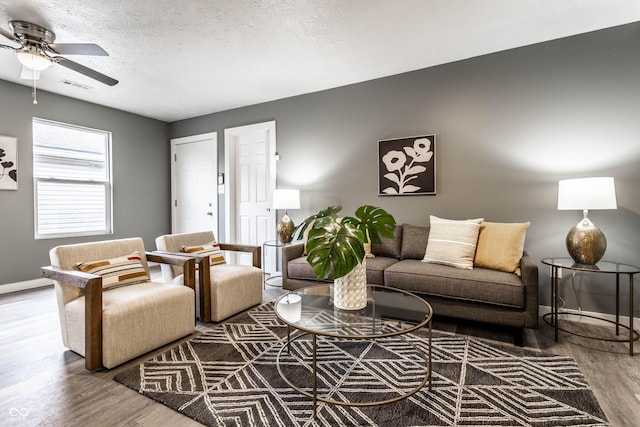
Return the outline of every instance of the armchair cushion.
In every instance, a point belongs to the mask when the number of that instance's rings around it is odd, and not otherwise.
[[[156,240],[156,246],[158,250],[163,251],[177,253],[182,252],[182,247],[197,246],[201,246],[207,242],[217,241],[212,231],[205,231],[201,232],[174,234],[169,234],[157,237]],[[171,282],[183,273],[183,269],[176,266],[161,265],[161,269],[164,282]]]
[[[102,331],[103,367],[112,368],[193,332],[195,315],[194,298],[193,290],[188,287],[156,282],[146,282],[121,287],[103,293]],[[72,301],[64,306],[66,321],[66,340],[68,348],[85,357],[85,302],[83,296]]]
[[[181,251],[188,254],[200,256],[209,256],[209,265],[214,265],[225,264],[226,261],[218,243],[215,240],[205,244],[193,246],[182,246]]]
[[[136,251],[128,255],[112,258],[92,261],[78,262],[75,266],[76,269],[83,272],[101,276],[103,289],[105,290],[137,283],[145,282],[151,280],[141,260],[140,253]]]

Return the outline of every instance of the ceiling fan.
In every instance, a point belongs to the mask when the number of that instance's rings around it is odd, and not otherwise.
[[[34,80],[34,90],[36,81],[39,77],[39,72],[46,69],[55,63],[82,74],[109,86],[115,86],[119,81],[112,78],[60,55],[77,55],[108,56],[107,52],[97,44],[83,43],[54,43],[55,35],[51,30],[36,24],[18,20],[9,21],[12,33],[0,27],[0,35],[20,46],[18,47],[0,44],[0,48],[13,50],[23,66],[23,71],[22,75]]]

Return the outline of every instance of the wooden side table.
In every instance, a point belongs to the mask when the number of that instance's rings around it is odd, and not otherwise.
[[[634,275],[640,272],[640,268],[629,264],[607,261],[601,261],[594,265],[577,264],[570,258],[543,258],[542,263],[551,266],[551,312],[544,315],[543,320],[548,324],[554,327],[555,341],[558,341],[558,330],[591,339],[596,339],[614,342],[628,342],[630,355],[634,354],[633,345],[640,335],[633,328],[634,316]],[[616,307],[615,322],[595,316],[582,314],[580,315],[615,324],[616,336],[620,336],[620,328],[628,329],[628,338],[624,337],[609,339],[578,334],[572,331],[563,328],[559,325],[558,316],[566,313],[560,313],[558,307],[559,297],[558,292],[560,280],[560,270],[594,273],[599,274],[614,274],[616,279]],[[620,312],[620,277],[624,275],[628,276],[629,296],[629,326],[622,325],[619,318]]]

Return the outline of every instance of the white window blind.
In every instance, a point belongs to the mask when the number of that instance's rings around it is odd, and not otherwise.
[[[110,132],[106,132],[38,119],[33,119],[33,162],[35,186],[35,238],[45,238],[107,234],[112,232],[111,216]]]

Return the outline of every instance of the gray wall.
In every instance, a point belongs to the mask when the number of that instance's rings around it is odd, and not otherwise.
[[[525,248],[536,260],[552,256],[568,256],[563,242],[567,232],[582,217],[580,212],[556,210],[558,179],[586,176],[615,176],[619,209],[612,211],[592,211],[591,218],[604,231],[610,244],[605,258],[640,265],[640,168],[640,47],[640,23],[633,24],[502,52],[386,78],[172,123],[169,131],[172,138],[218,130],[221,150],[224,128],[276,119],[277,123],[278,186],[300,188],[303,209],[289,212],[294,222],[327,205],[343,204],[347,213],[363,203],[379,205],[393,213],[399,223],[428,224],[430,214],[450,218],[484,217],[489,221],[531,221]],[[437,196],[377,196],[377,140],[421,134],[437,134]],[[592,275],[575,276],[583,310],[613,312],[614,281]],[[540,304],[549,305],[548,269],[540,265]],[[568,277],[561,292],[570,308],[578,305]],[[636,292],[636,306],[640,300]]]
[[[143,237],[147,249],[155,249],[155,236],[170,232],[170,155],[167,123],[41,91],[38,94],[38,105],[32,105],[30,88],[0,80],[0,135],[18,137],[18,191],[0,191],[0,284],[4,284],[40,278],[39,266],[49,264],[48,252],[54,245],[79,242],[136,236]],[[36,117],[104,130],[112,132],[114,218],[114,235],[67,239],[34,240],[34,197],[32,167],[32,136],[31,125],[32,117]]]

